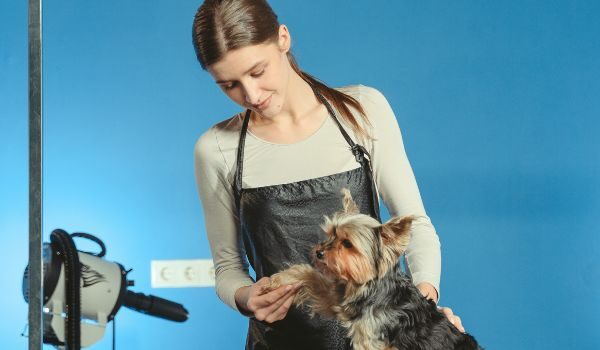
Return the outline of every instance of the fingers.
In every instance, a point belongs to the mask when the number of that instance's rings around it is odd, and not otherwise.
[[[462,324],[462,322],[459,316],[455,315],[455,317],[454,315],[455,321],[454,325],[463,333],[465,333],[465,329]]]
[[[258,280],[255,284],[257,286],[268,286],[270,282],[270,278],[268,277],[262,277],[262,278]]]
[[[287,309],[283,306],[291,297],[293,301],[294,291],[292,286],[283,286],[275,291],[262,296],[263,300],[261,304],[265,305],[255,311],[255,318],[261,321],[265,321],[270,323],[283,318],[287,312]],[[280,295],[281,291],[284,291],[283,295]]]
[[[296,290],[292,290],[286,297],[282,298],[281,302],[278,302],[278,305],[272,313],[264,319],[266,322],[271,323],[283,319],[286,315],[288,311],[291,306],[296,294]]]
[[[289,285],[285,285],[265,294],[252,297],[248,304],[254,314],[254,316],[257,320],[269,322],[269,323],[283,319],[287,313],[293,301],[295,294],[298,290],[298,286]]]
[[[265,293],[267,294],[262,295],[264,301],[263,305],[267,306],[268,305],[272,306],[272,305],[277,303],[278,302],[291,292],[294,288],[294,286],[290,285],[285,285],[287,286],[282,286],[278,288],[271,292]]]
[[[437,309],[440,310],[456,328],[460,331],[464,333],[465,331],[464,326],[463,328],[462,322],[459,316],[455,315],[454,314],[451,308],[447,307],[441,307]]]
[[[268,286],[270,284],[270,280],[267,278],[263,278],[256,282],[255,284],[248,301],[248,308],[254,312],[261,308],[268,306],[272,304],[284,296],[289,290],[287,286],[282,286],[278,288],[271,291],[265,292],[265,290]],[[291,285],[289,288],[291,289]]]

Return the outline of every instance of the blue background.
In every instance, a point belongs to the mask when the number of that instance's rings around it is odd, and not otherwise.
[[[599,349],[600,281],[598,215],[600,211],[600,122],[600,1],[274,1],[272,6],[292,32],[293,49],[302,68],[333,86],[360,83],[378,88],[386,95],[396,113],[427,211],[440,235],[443,257],[442,304],[452,307],[470,331],[489,349]],[[206,128],[238,111],[196,62],[191,43],[191,22],[200,1],[66,1],[43,3],[44,227],[45,241],[54,227],[91,232],[102,238],[108,246],[107,258],[134,269],[135,289],[184,303],[192,315],[187,323],[177,324],[123,309],[117,316],[117,347],[128,349],[242,349],[247,321],[219,301],[213,288],[151,289],[150,260],[210,258],[193,172],[193,145]],[[0,2],[0,221],[2,281],[0,289],[0,336],[2,349],[26,349],[27,340],[20,335],[27,321],[27,307],[21,295],[21,277],[27,261],[28,228],[27,223],[27,1],[8,0]],[[111,349],[109,330],[103,340],[92,348]]]

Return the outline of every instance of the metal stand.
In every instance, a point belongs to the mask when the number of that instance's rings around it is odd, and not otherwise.
[[[43,301],[42,284],[43,278],[42,255],[42,59],[41,12],[42,0],[29,0],[28,23],[29,51],[29,164],[29,284],[29,311],[28,315],[29,331],[29,350],[42,349],[43,333],[42,313]]]

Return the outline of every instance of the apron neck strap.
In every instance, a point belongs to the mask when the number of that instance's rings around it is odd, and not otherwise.
[[[371,157],[367,150],[361,145],[354,142],[345,130],[335,115],[334,110],[318,89],[311,84],[309,84],[317,96],[326,107],[328,109],[329,113],[336,122],[342,134],[350,146],[352,152],[355,156],[357,162],[361,164],[362,167],[368,176],[371,188],[372,200],[376,218],[380,223],[381,221],[379,206],[379,200],[377,191],[370,162]],[[365,155],[369,158],[368,159],[364,157]],[[377,265],[377,271],[379,268]]]
[[[334,110],[330,104],[316,87],[309,83],[315,94],[319,99],[326,107],[330,115],[335,121],[344,138],[350,146],[352,152],[355,156],[356,160],[362,165],[366,165],[365,154],[370,160],[370,155],[366,149],[361,145],[355,143],[346,131],[336,116]]]
[[[247,108],[243,121],[242,127],[240,133],[238,145],[237,157],[236,164],[236,172],[234,180],[234,195],[239,207],[239,197],[242,187],[243,162],[245,141],[250,117],[251,110]]]

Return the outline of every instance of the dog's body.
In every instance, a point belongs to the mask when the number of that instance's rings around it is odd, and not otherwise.
[[[397,262],[409,241],[409,229],[414,217],[394,218],[382,225],[373,218],[359,213],[348,191],[344,190],[344,211],[335,214],[332,219],[327,218],[323,228],[329,237],[315,249],[315,268],[307,264],[295,265],[272,276],[270,286],[265,292],[286,284],[302,284],[294,300],[295,304],[308,306],[311,312],[337,319],[346,327],[355,350],[395,349],[399,350],[468,349],[480,349],[473,337],[457,330],[437,308],[434,302],[423,297],[407,276],[400,271]]]

